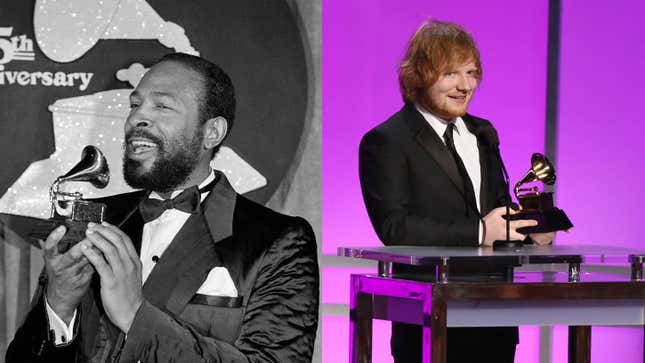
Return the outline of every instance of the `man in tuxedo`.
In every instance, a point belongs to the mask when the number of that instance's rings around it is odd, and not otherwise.
[[[467,114],[467,108],[483,74],[479,52],[472,37],[458,25],[436,21],[430,21],[423,24],[413,36],[399,70],[400,87],[405,105],[401,110],[368,132],[361,141],[359,153],[360,181],[367,210],[378,237],[387,245],[433,245],[491,247],[494,241],[506,239],[505,201],[509,196],[504,182],[498,150],[497,133],[489,121]],[[517,328],[448,329],[448,362],[488,361],[513,362],[517,337]],[[392,352],[396,362],[419,362],[421,358],[421,329],[417,326],[393,323],[392,334]],[[491,279],[504,277],[504,267],[490,265],[450,266],[451,277],[471,279],[475,276]],[[537,224],[531,220],[510,221],[510,240],[526,239],[517,229]],[[394,265],[394,273],[431,275],[431,271],[410,266]],[[537,243],[550,243],[553,233],[531,236]]]
[[[305,219],[282,215],[236,194],[222,172],[210,169],[210,161],[231,128],[234,118],[235,100],[232,82],[219,67],[201,58],[182,54],[172,54],[164,57],[147,72],[130,97],[131,110],[125,125],[124,175],[127,183],[141,191],[101,199],[107,206],[107,223],[88,225],[86,238],[64,253],[58,253],[57,243],[65,233],[64,226],[54,230],[42,244],[45,258],[45,271],[33,307],[8,349],[6,362],[195,362],[199,361],[218,362],[306,362],[311,360],[318,318],[318,268],[314,233]]]

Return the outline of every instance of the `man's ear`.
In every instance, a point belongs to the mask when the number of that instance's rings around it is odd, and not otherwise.
[[[209,119],[205,122],[203,126],[204,130],[204,135],[203,144],[204,148],[208,149],[212,149],[218,146],[222,142],[225,137],[227,133],[227,122],[225,118],[220,116],[213,118]]]

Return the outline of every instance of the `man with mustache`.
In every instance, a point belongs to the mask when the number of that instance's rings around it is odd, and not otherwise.
[[[231,80],[219,67],[201,58],[183,54],[172,54],[164,57],[147,72],[130,97],[131,110],[125,125],[124,177],[129,185],[142,191],[108,197],[101,200],[107,205],[107,223],[89,224],[85,238],[64,254],[58,254],[56,245],[65,233],[64,227],[55,229],[43,244],[46,276],[37,293],[34,306],[7,351],[7,362],[103,362],[107,361],[140,362],[222,362],[255,361],[306,362],[311,360],[318,318],[318,268],[314,234],[306,220],[276,213],[235,193],[223,173],[210,169],[210,162],[234,122],[235,98]]]
[[[400,89],[405,104],[401,110],[366,134],[362,139],[359,152],[360,179],[365,204],[375,231],[385,245],[401,245],[492,246],[494,241],[506,239],[505,200],[509,198],[496,148],[497,133],[490,122],[466,113],[474,92],[482,78],[482,68],[478,49],[472,37],[457,24],[429,20],[419,28],[411,39],[399,70]],[[513,362],[518,337],[517,328],[449,328],[448,334],[447,362],[471,362],[480,361]],[[393,322],[392,327],[392,353],[396,362],[421,362],[421,327]],[[472,265],[450,266],[451,279],[479,277],[486,279],[504,278],[504,266]],[[432,276],[435,271],[406,265],[394,265],[393,273]],[[538,223],[531,220],[510,221],[510,240],[522,240],[526,237],[516,230]],[[549,243],[553,237],[553,233],[530,236],[538,243]]]

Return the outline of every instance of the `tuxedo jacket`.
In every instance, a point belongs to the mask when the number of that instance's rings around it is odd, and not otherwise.
[[[101,304],[97,273],[78,309],[74,339],[67,346],[55,347],[49,332],[43,294],[46,284],[44,280],[37,292],[34,305],[8,349],[6,362],[307,362],[311,360],[318,319],[319,289],[317,254],[314,234],[309,224],[302,218],[285,216],[253,202],[235,193],[224,176],[217,172],[219,180],[202,204],[201,213],[191,215],[159,260],[143,286],[143,303],[137,312],[127,337],[109,321]],[[107,221],[120,227],[132,240],[139,251],[143,224],[137,205],[147,193],[140,191],[101,199],[107,206]],[[201,295],[196,292],[214,267],[225,267],[239,292],[237,297]]]
[[[475,205],[467,202],[462,178],[450,153],[439,136],[412,104],[406,104],[400,111],[368,132],[362,139],[359,150],[359,169],[361,186],[366,207],[373,226],[379,238],[385,245],[415,245],[478,246],[480,219],[493,209],[503,205],[508,194],[501,169],[501,160],[497,151],[498,143],[497,133],[489,121],[466,114],[462,118],[468,130],[476,136],[481,170],[480,213]],[[454,353],[472,352],[475,356],[455,359],[478,360],[479,349],[467,343],[476,341],[482,347],[489,346],[514,350],[518,339],[517,328],[461,328],[449,330],[448,358],[452,359]],[[392,352],[397,362],[415,362],[421,360],[421,327],[393,322],[392,333]],[[460,278],[485,275],[489,278],[501,278],[504,274],[505,267],[485,264],[450,265],[450,275]],[[393,272],[397,274],[434,276],[434,268],[394,264]]]
[[[412,104],[406,104],[400,111],[367,133],[361,141],[359,152],[359,168],[362,191],[367,210],[373,226],[380,239],[387,245],[430,245],[477,246],[479,242],[478,230],[481,217],[494,208],[502,205],[507,194],[497,149],[497,133],[489,121],[466,114],[462,118],[467,127],[477,138],[481,171],[480,210],[466,200],[463,180],[449,151],[439,136]]]

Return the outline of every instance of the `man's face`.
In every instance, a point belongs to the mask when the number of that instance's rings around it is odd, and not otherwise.
[[[477,72],[477,68],[473,62],[470,61],[463,64],[451,67],[444,72],[440,74],[437,80],[427,91],[423,106],[438,117],[447,120],[451,120],[459,116],[463,116],[466,112],[474,91],[478,85]]]
[[[202,147],[203,133],[198,104],[201,94],[202,84],[197,73],[176,62],[166,61],[153,66],[146,74],[130,96],[131,111],[125,124],[124,178],[128,184],[135,188],[142,188],[164,193],[171,191],[186,181],[199,162],[204,160],[207,151]]]

